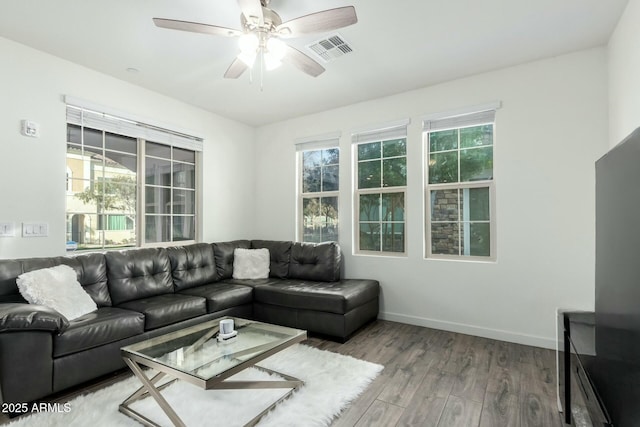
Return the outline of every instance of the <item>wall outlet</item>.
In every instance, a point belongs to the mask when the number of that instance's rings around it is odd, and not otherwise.
[[[48,223],[22,223],[22,237],[44,237],[48,236]]]
[[[15,223],[11,222],[0,222],[0,237],[15,237]]]

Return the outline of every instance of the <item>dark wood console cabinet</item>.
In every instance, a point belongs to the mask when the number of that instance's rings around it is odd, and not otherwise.
[[[563,412],[565,423],[581,427],[583,426],[606,427],[613,426],[609,416],[592,382],[589,372],[595,368],[596,347],[595,342],[595,314],[591,312],[558,311],[558,392],[560,408]]]

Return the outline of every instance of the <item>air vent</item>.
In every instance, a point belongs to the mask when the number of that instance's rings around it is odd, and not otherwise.
[[[316,41],[306,47],[310,50],[326,63],[330,62],[346,54],[353,52],[353,50],[341,35],[336,34],[329,37]]]

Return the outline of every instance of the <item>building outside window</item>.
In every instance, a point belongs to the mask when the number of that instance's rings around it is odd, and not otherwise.
[[[71,247],[83,250],[132,247],[181,241],[195,241],[198,237],[196,231],[198,213],[197,196],[197,169],[202,140],[174,134],[157,127],[146,127],[140,123],[71,105],[67,105],[67,194],[66,198],[67,232],[66,238]],[[187,143],[180,140],[187,139]]]
[[[327,140],[316,140],[297,143],[299,177],[298,182],[298,240],[305,242],[339,241],[339,192],[340,188],[339,175],[340,152],[338,138],[331,138]]]
[[[406,129],[408,120],[379,128],[353,134],[355,170],[355,209],[354,228],[357,254],[377,254],[400,255],[406,253],[406,213],[407,163],[407,146]]]
[[[424,121],[424,140],[426,155],[426,257],[431,258],[440,258],[494,260],[496,255],[495,236],[495,191],[494,168],[494,134],[495,108],[490,110]]]

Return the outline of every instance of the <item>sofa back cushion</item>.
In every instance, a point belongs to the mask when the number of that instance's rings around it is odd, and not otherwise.
[[[56,265],[54,258],[27,258],[23,259],[0,260],[0,302],[26,302],[19,292],[16,281],[17,277],[23,273],[35,270],[52,267]]]
[[[105,255],[101,253],[94,253],[90,254],[84,254],[72,257],[59,257],[55,259],[57,264],[61,264],[68,265],[76,271],[78,281],[95,302],[98,307],[112,306],[112,304],[107,283],[107,271]]]
[[[19,293],[16,283],[16,279],[22,272],[22,263],[18,260],[0,260],[0,302],[24,302],[24,300]]]
[[[99,253],[93,254],[84,254],[68,257],[31,258],[7,260],[0,260],[0,302],[25,302],[17,288],[16,279],[20,274],[40,269],[53,267],[62,264],[72,267],[76,272],[78,281],[95,302],[98,307],[112,305],[107,286],[106,263],[104,255]]]
[[[291,279],[298,279],[330,282],[340,280],[341,251],[339,245],[335,242],[326,242],[317,244],[313,243],[308,243],[294,242],[292,245],[288,276]]]
[[[167,253],[170,260],[174,285],[176,291],[190,288],[210,283],[217,280],[217,276],[216,267],[212,245],[205,243],[199,243],[191,245],[179,247],[172,247],[167,249]]]
[[[214,243],[212,244],[213,248],[217,274],[219,280],[232,278],[233,271],[234,251],[236,248],[251,249],[251,242],[248,240],[237,240],[235,241]]]
[[[117,252],[107,252],[105,256],[106,260],[109,291],[114,305],[120,304],[129,301],[173,292],[173,283],[169,258],[165,248],[143,248]]]
[[[269,250],[270,258],[270,268],[269,277],[285,279],[288,275],[292,244],[292,241],[279,241],[257,240],[251,240],[251,247],[254,249],[260,249],[265,248]]]

